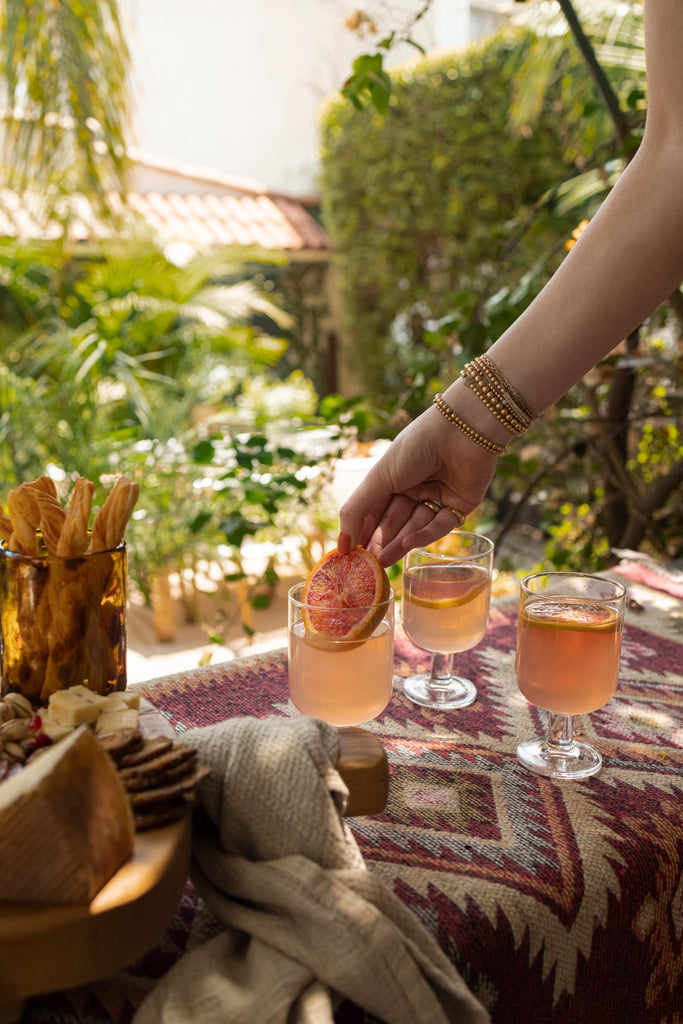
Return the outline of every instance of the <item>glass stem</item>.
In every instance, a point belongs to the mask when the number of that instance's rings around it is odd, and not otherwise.
[[[571,753],[574,741],[574,724],[572,715],[549,713],[548,725],[546,735],[546,743],[548,751],[553,754],[561,755]]]
[[[446,654],[438,653],[431,653],[430,687],[448,687],[451,681],[453,665],[453,653]]]

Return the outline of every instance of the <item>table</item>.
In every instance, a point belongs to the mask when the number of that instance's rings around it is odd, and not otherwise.
[[[676,1024],[683,1008],[683,601],[629,582],[634,601],[627,613],[619,690],[607,707],[576,724],[600,748],[606,764],[600,774],[583,782],[559,783],[530,774],[515,761],[516,743],[542,730],[541,714],[518,693],[514,678],[516,601],[504,600],[493,606],[488,634],[477,649],[459,656],[460,667],[476,681],[480,695],[474,705],[457,712],[437,712],[415,706],[403,696],[399,679],[427,662],[427,657],[399,633],[396,644],[394,696],[384,715],[367,727],[381,737],[390,763],[390,795],[384,813],[349,821],[367,863],[412,909],[450,957],[497,1024]],[[179,732],[234,716],[297,715],[288,700],[286,650],[153,680],[139,688]],[[126,1023],[158,977],[184,952],[216,933],[219,926],[188,883],[173,923],[160,944],[126,970],[93,985],[28,1001],[21,1024],[50,1020]]]

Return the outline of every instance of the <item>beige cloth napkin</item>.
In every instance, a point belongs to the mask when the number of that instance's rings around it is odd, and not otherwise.
[[[186,733],[182,740],[198,749],[200,759],[213,770],[199,791],[204,813],[194,834],[192,878],[201,894],[226,926],[227,930],[181,958],[148,996],[135,1017],[134,1024],[177,1024],[227,1022],[231,1024],[329,1024],[342,995],[389,1024],[484,1024],[490,1019],[423,925],[380,880],[367,871],[357,845],[342,816],[348,792],[336,769],[338,738],[335,730],[317,719],[304,717],[291,720],[276,717],[264,720],[241,718]]]

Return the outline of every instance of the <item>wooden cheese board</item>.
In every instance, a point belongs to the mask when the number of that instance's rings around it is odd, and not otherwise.
[[[136,834],[133,856],[99,892],[88,906],[0,905],[0,1024],[9,1024],[19,1018],[26,998],[94,982],[110,975],[140,958],[159,941],[175,915],[189,872],[192,819],[188,818],[167,827]],[[386,753],[377,737],[361,728],[339,728],[340,752],[337,767],[350,792],[346,813],[351,816],[379,813],[386,805],[389,779]],[[143,698],[138,723],[145,736],[166,735],[177,738],[167,719]]]
[[[56,907],[0,905],[0,1024],[7,1024],[19,1018],[26,997],[82,985],[107,976],[138,959],[157,942],[173,919],[188,876],[190,857],[191,824],[189,818],[164,828],[136,834],[133,856],[100,891],[89,905]],[[165,734],[176,737],[166,718],[143,699],[140,711],[140,728],[146,736]]]

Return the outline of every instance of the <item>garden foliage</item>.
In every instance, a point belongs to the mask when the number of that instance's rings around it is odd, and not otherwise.
[[[131,577],[149,599],[154,576],[214,564],[229,566],[232,579],[243,575],[242,545],[250,537],[277,542],[292,537],[305,550],[307,523],[314,534],[317,497],[330,474],[329,458],[311,457],[304,444],[293,445],[282,433],[321,424],[316,391],[299,371],[282,379],[274,371],[286,347],[280,333],[291,322],[274,297],[244,278],[243,261],[270,260],[269,254],[247,251],[200,253],[178,265],[151,237],[133,234],[103,242],[96,254],[76,256],[63,241],[27,245],[7,239],[0,249],[0,475],[6,489],[49,471],[67,493],[78,473],[97,482],[96,503],[101,502],[114,475],[124,472],[140,482],[140,498],[127,534]],[[264,571],[265,582],[276,580],[276,558],[269,559]],[[326,457],[337,451],[332,432]]]
[[[576,6],[623,116],[618,131],[556,5],[532,4],[522,21],[463,51],[430,55],[390,71],[380,105],[371,90],[363,97],[362,75],[354,79],[354,93],[332,97],[322,113],[322,209],[338,266],[354,360],[371,397],[382,407],[418,414],[471,357],[488,348],[533,299],[563,259],[578,222],[593,215],[639,142],[646,107],[641,5],[605,2]],[[680,553],[682,543],[675,513],[680,496],[683,455],[679,394],[680,324],[665,308],[606,361],[503,458],[490,495],[501,541],[509,525],[522,515],[542,528],[548,540],[548,556],[555,564],[595,566],[609,563],[613,547],[648,544],[666,558]],[[661,343],[661,331],[674,337],[673,346]]]

